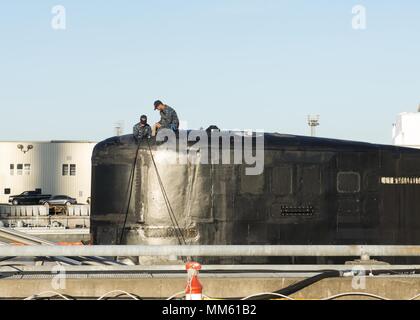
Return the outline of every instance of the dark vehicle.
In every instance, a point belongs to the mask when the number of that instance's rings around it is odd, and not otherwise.
[[[244,164],[165,164],[160,160],[166,157],[165,151],[156,147],[154,139],[150,140],[151,151],[146,143],[140,144],[136,169],[132,170],[137,148],[136,142],[131,136],[114,137],[99,143],[95,148],[92,160],[92,202],[91,227],[94,244],[179,244],[185,240],[188,244],[221,245],[420,245],[420,150],[409,148],[332,139],[264,133],[264,172],[255,176],[245,175]],[[280,258],[245,258],[248,263],[278,262]],[[338,258],[312,258],[319,262],[339,261]],[[314,261],[297,257],[286,262]],[[411,258],[391,258],[405,263]],[[233,258],[227,262],[241,262],[241,258]],[[392,260],[387,258],[377,257],[384,261]],[[155,166],[150,151],[154,154]]]
[[[40,204],[45,205],[47,204],[51,206],[60,206],[77,204],[77,200],[71,197],[63,195],[56,195],[58,196],[53,196],[48,199],[44,199],[39,201]]]
[[[18,195],[10,196],[9,199],[9,203],[13,204],[14,205],[38,205],[41,200],[47,199],[51,197],[51,195],[44,195],[40,193],[42,192],[36,191],[26,191]]]

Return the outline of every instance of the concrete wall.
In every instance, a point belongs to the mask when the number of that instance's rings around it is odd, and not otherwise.
[[[10,189],[10,195],[20,194],[24,191],[33,190],[40,188],[43,193],[58,195],[67,195],[76,198],[78,202],[85,203],[90,194],[91,184],[91,158],[93,149],[96,143],[90,142],[55,141],[47,142],[32,142],[0,142],[0,203],[7,203],[9,196],[6,189]],[[69,172],[71,163],[76,165],[76,174],[73,176],[69,174],[63,176],[63,164],[69,165]],[[18,165],[23,165],[23,170],[18,169]],[[23,146],[22,151],[18,147],[19,145]],[[28,146],[34,147],[28,151]],[[10,165],[15,166],[11,171]],[[30,164],[30,170],[27,169]]]
[[[185,290],[187,279],[186,275],[179,276],[163,275],[145,275],[141,277],[120,276],[116,277],[108,276],[100,278],[91,275],[87,277],[82,275],[70,277],[65,282],[66,288],[59,290],[52,289],[53,278],[57,274],[51,274],[42,278],[17,277],[0,280],[0,297],[20,299],[43,292],[54,291],[76,298],[97,298],[114,290],[122,290],[129,293],[134,294],[146,299],[151,298],[165,299],[176,293]],[[349,292],[360,292],[378,295],[390,299],[409,299],[419,294],[420,278],[415,276],[407,277],[399,276],[387,277],[365,277],[365,289],[354,289],[353,278],[338,278],[326,279],[316,283],[291,296],[294,299],[323,299],[337,294]],[[272,292],[304,280],[304,278],[275,276],[271,277],[239,277],[216,275],[199,277],[203,287],[203,294],[213,298],[225,299],[243,297],[262,292]],[[344,297],[339,299],[376,299],[358,295]],[[121,292],[113,292],[110,297],[117,295]]]

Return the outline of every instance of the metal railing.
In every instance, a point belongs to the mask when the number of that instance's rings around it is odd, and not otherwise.
[[[59,246],[54,243],[38,237],[14,230],[10,228],[6,228],[0,227],[0,239],[3,239],[23,245],[30,250],[29,247],[36,251],[38,247],[43,250],[53,247],[60,248],[65,248]],[[0,257],[14,257],[19,256],[15,254],[19,247],[20,246],[11,245],[6,242],[0,241],[0,246],[12,253],[10,254],[0,255]],[[55,258],[55,260],[63,262],[67,264],[74,265],[81,265],[80,259],[71,259],[58,254],[50,256]],[[99,263],[102,264],[116,264],[112,261],[105,261],[99,257],[89,257],[89,259],[84,258],[84,263],[93,264],[95,265]],[[20,256],[43,257],[47,257],[50,255],[25,254],[27,255],[20,255]],[[78,257],[78,255],[74,255],[73,257]],[[87,255],[82,257],[88,257]]]
[[[0,247],[0,256],[4,257],[11,256],[29,257],[38,256],[64,256],[68,257],[81,256],[102,256],[106,257],[123,256],[164,256],[231,257],[252,257],[257,256],[272,257],[276,256],[281,257],[294,256],[299,257],[360,257],[367,259],[370,257],[395,257],[399,256],[410,257],[420,256],[420,246],[357,245],[345,245],[341,246],[323,245],[214,245],[192,245],[186,246],[164,245],[126,245],[118,246],[114,245],[104,246],[60,246],[38,245],[18,246],[4,245]]]

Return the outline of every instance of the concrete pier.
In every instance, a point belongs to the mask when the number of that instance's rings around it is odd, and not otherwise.
[[[123,291],[145,299],[165,299],[185,289],[187,277],[181,266],[155,266],[150,268],[134,266],[118,270],[119,267],[67,267],[63,270],[51,269],[53,267],[36,267],[32,266],[23,268],[21,273],[12,275],[12,267],[1,267],[0,271],[3,276],[11,276],[0,280],[0,298],[5,299],[22,299],[42,293],[47,292],[43,297],[53,296],[52,291],[77,299],[96,299],[113,291],[119,291],[110,294],[108,298],[113,298]],[[235,273],[230,273],[220,270],[220,266],[209,266],[199,275],[204,288],[203,293],[210,298],[226,299],[244,297],[263,292],[273,292],[317,274],[316,269],[312,272],[295,272],[295,266],[280,272],[273,270],[262,271],[256,266],[254,272],[246,271],[243,265],[243,271],[239,270]],[[357,292],[376,295],[391,299],[411,299],[420,293],[420,277],[416,275],[385,275],[381,276],[366,276],[362,282],[358,282],[352,277],[331,278],[320,281],[290,296],[294,299],[322,299],[342,293]],[[363,295],[340,297],[339,299],[374,299]],[[346,269],[350,266],[337,266],[338,269]],[[407,268],[407,266],[394,266],[393,268]],[[57,275],[57,271],[66,273]],[[377,268],[385,268],[390,266],[381,266]],[[321,271],[322,266],[315,268]],[[225,271],[230,268],[225,265]],[[328,268],[333,269],[334,265]]]

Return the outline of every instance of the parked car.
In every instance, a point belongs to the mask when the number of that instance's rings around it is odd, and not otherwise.
[[[14,195],[9,197],[9,203],[10,203],[14,205],[35,205],[39,204],[39,202],[43,200],[48,199],[52,196],[50,195],[45,195],[38,191],[26,191],[18,195]]]
[[[69,205],[76,204],[77,204],[77,200],[71,197],[64,195],[59,195],[55,196],[51,196],[51,197],[47,199],[43,199],[38,202],[43,205],[47,204],[51,206]]]

